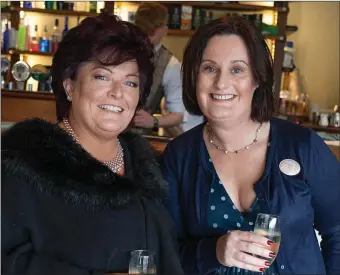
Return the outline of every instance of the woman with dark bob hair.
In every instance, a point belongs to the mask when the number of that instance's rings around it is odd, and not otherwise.
[[[239,17],[223,17],[199,28],[188,43],[183,58],[183,100],[188,111],[194,115],[205,115],[207,121],[170,142],[164,152],[162,166],[165,178],[169,185],[168,208],[176,223],[180,245],[181,260],[184,272],[192,274],[265,274],[340,274],[340,164],[321,138],[314,132],[290,122],[274,118],[273,77],[272,59],[265,40],[260,31],[249,22]],[[258,213],[270,214],[281,217],[281,244],[277,252],[278,243],[253,231]],[[318,230],[322,237],[321,252],[314,229]],[[276,231],[272,235],[279,236],[280,232]]]
[[[162,204],[167,193],[166,186],[150,145],[146,140],[132,133],[124,132],[134,115],[137,107],[143,106],[149,91],[153,72],[153,48],[147,37],[139,28],[112,15],[102,14],[84,20],[66,34],[53,58],[52,71],[52,85],[56,98],[58,123],[54,124],[40,119],[32,119],[16,124],[2,136],[2,274],[64,274],[102,274],[110,272],[128,272],[130,253],[135,250],[147,250],[155,255],[157,274],[182,274],[176,247],[176,232],[171,217]]]

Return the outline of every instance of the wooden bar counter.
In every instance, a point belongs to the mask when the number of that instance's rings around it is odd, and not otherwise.
[[[29,118],[38,117],[47,120],[51,122],[56,122],[56,110],[55,97],[52,93],[34,92],[19,91],[13,90],[9,90],[1,89],[1,122],[18,122]]]
[[[0,92],[2,97],[1,104],[1,120],[3,125],[2,128],[4,129],[9,126],[9,123],[15,123],[29,118],[38,117],[49,121],[53,123],[57,122],[56,115],[55,96],[51,93],[8,90],[4,89]],[[161,153],[172,138],[158,136],[145,136],[149,141],[157,152]],[[336,146],[333,144],[328,145],[340,161],[340,146]]]

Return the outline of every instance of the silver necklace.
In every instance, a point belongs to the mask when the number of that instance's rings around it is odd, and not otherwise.
[[[244,147],[240,149],[233,151],[229,151],[225,149],[222,148],[216,144],[214,142],[212,139],[212,132],[208,129],[211,128],[209,124],[208,125],[207,130],[209,142],[217,149],[225,153],[225,154],[232,153],[236,153],[236,154],[240,152],[241,151],[247,150],[258,141],[258,135],[261,129],[262,125],[262,122],[258,128],[257,128],[255,137],[253,141],[251,143]]]
[[[103,161],[101,162],[109,168],[109,169],[115,173],[117,173],[122,167],[124,163],[124,156],[123,149],[120,142],[118,138],[116,139],[117,143],[117,153],[113,160],[107,161]],[[71,127],[67,118],[65,118],[64,117],[63,122],[67,131],[77,143],[81,146],[81,145],[78,138]]]

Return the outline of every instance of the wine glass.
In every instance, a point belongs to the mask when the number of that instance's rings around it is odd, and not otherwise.
[[[131,252],[131,255],[129,265],[129,274],[156,274],[155,254],[150,251],[146,250],[135,250]]]
[[[270,250],[275,253],[275,257],[273,258],[266,258],[260,257],[260,258],[268,260],[271,264],[273,263],[278,252],[280,244],[281,236],[281,218],[278,216],[272,215],[270,214],[258,213],[254,228],[254,233],[263,236],[267,238],[273,242],[274,243],[270,245]]]

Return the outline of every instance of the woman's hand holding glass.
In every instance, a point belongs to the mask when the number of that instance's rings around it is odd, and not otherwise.
[[[272,261],[266,259],[274,259],[276,255],[271,249],[272,241],[264,237],[254,233],[245,231],[235,230],[219,238],[216,249],[217,258],[220,263],[226,266],[232,266],[247,270],[255,271],[259,272],[263,272],[265,268],[269,267]]]

